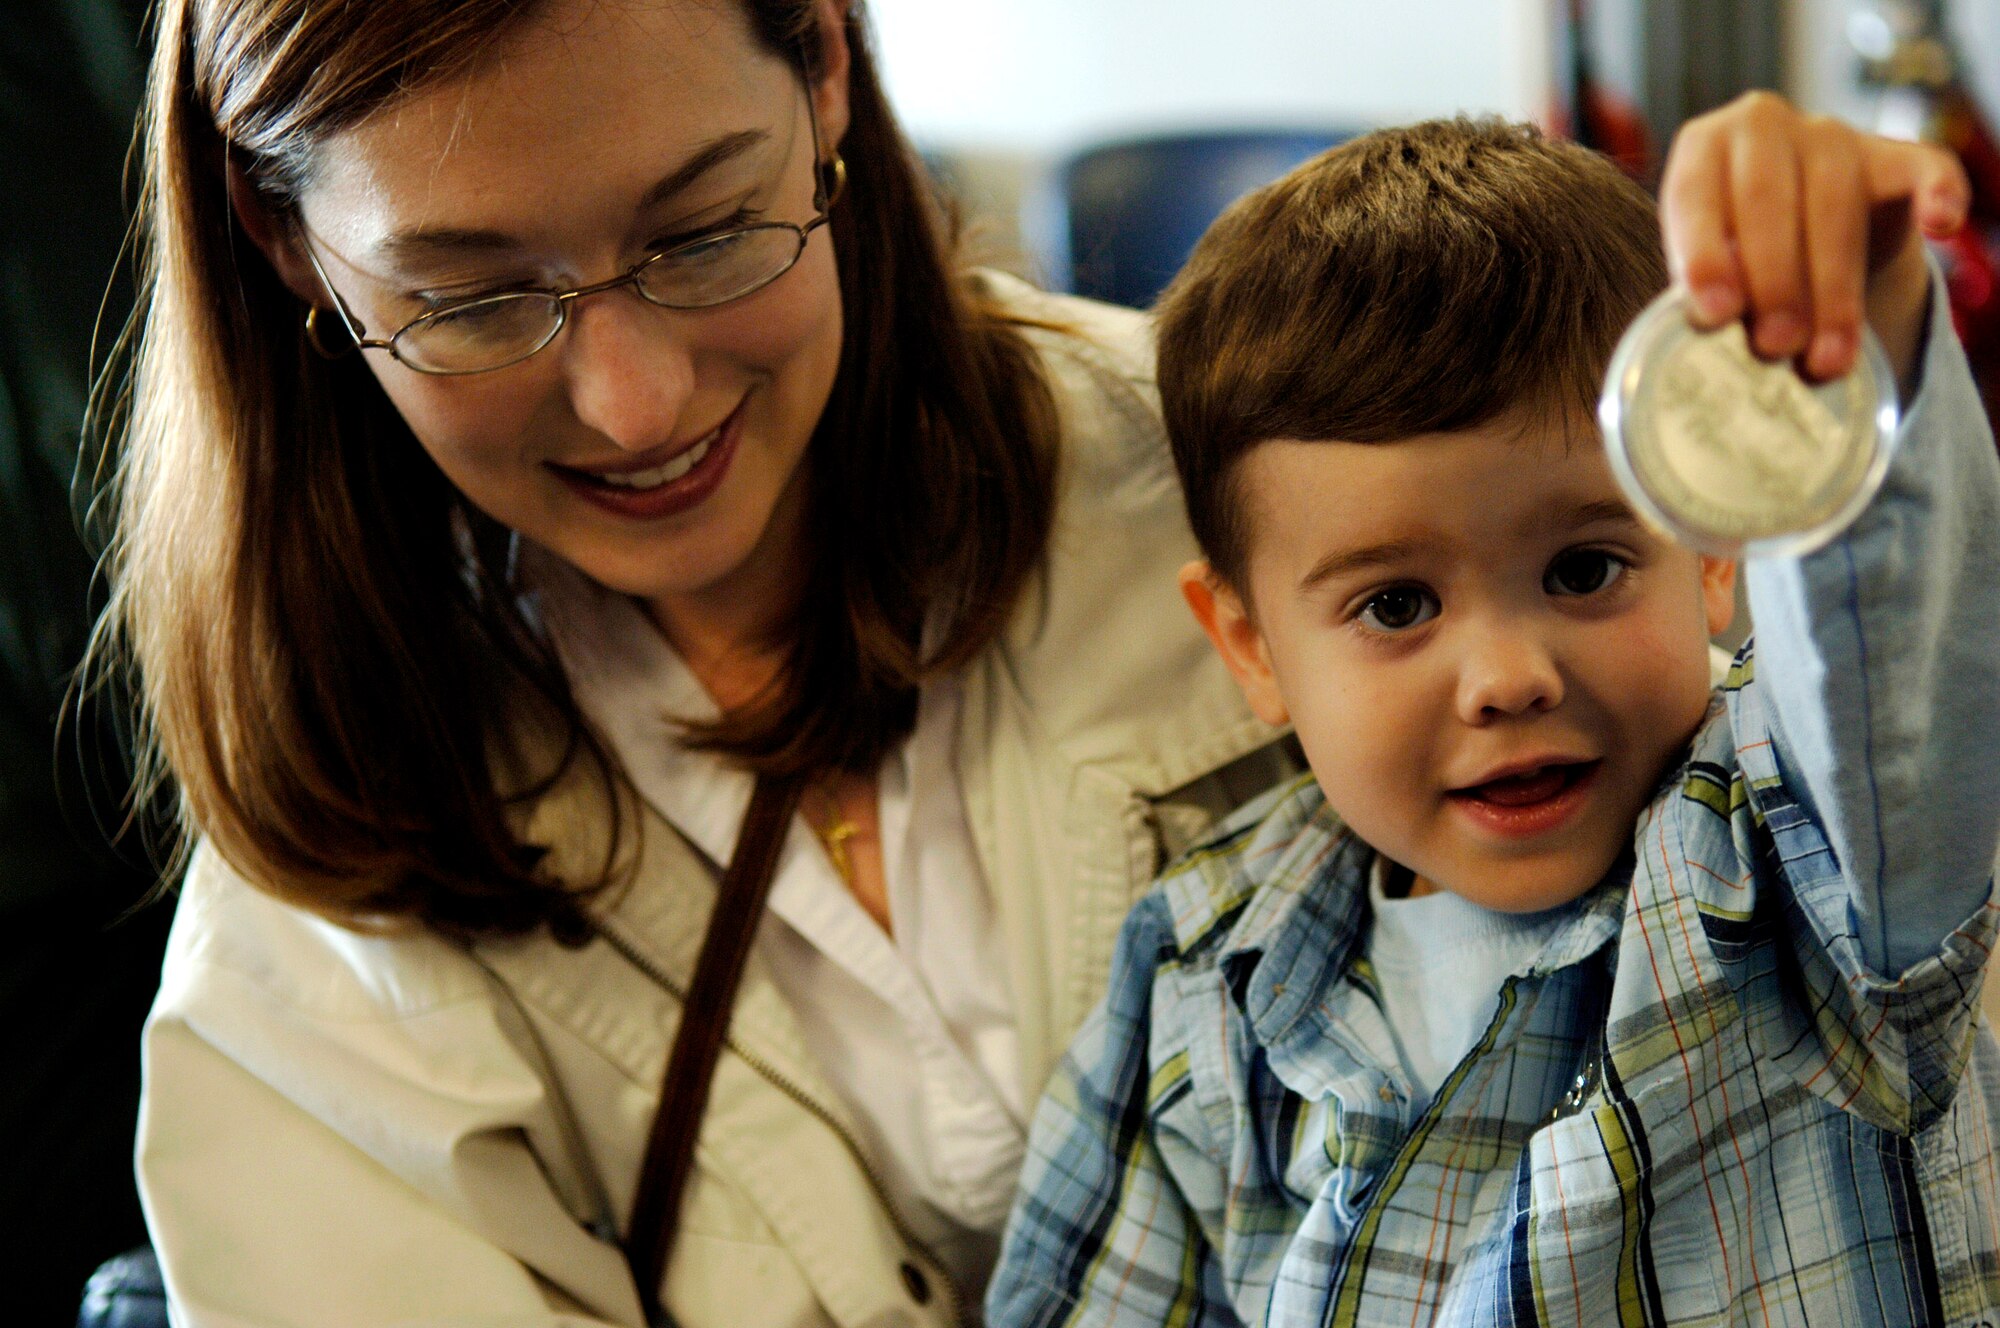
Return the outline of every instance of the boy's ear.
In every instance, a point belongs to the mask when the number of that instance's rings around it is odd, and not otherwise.
[[[1703,555],[1700,559],[1703,600],[1709,635],[1713,637],[1727,630],[1733,620],[1735,611],[1735,589],[1738,564],[1733,560]]]
[[[1239,593],[1215,572],[1206,560],[1196,559],[1182,567],[1179,578],[1180,589],[1194,616],[1219,653],[1258,718],[1276,727],[1289,723],[1289,714],[1277,684],[1266,643]]]
[[[328,307],[330,298],[302,251],[299,228],[285,223],[272,210],[240,167],[232,160],[227,169],[229,199],[238,224],[269,262],[289,290],[309,306]]]

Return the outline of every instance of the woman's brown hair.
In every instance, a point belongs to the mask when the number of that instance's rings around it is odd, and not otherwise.
[[[238,228],[227,198],[231,162],[278,212],[295,205],[317,144],[406,95],[454,77],[542,6],[532,0],[376,0],[360,5],[300,0],[168,0],[161,6],[143,138],[143,292],[118,465],[111,604],[93,654],[97,668],[125,659],[139,672],[144,780],[176,784],[182,841],[198,834],[263,890],[352,926],[421,922],[453,935],[582,930],[579,900],[610,881],[632,818],[616,764],[580,713],[551,648],[510,585],[511,536],[468,505],[434,466],[356,355],[328,362],[304,338],[303,308]],[[941,211],[879,88],[857,0],[845,20],[851,54],[847,192],[832,214],[847,332],[837,379],[809,449],[810,576],[782,670],[762,699],[690,737],[757,771],[870,770],[912,727],[917,683],[967,660],[996,635],[1044,550],[1054,501],[1055,405],[1020,332],[954,275]],[[602,868],[591,880],[551,880],[511,814],[579,765],[602,789],[614,820]],[[760,43],[810,70],[822,36],[813,0],[739,0]]]

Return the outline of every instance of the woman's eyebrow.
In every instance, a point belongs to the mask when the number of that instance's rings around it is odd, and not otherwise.
[[[377,246],[378,253],[388,260],[407,260],[458,255],[470,252],[505,252],[519,247],[519,240],[500,231],[451,227],[426,227],[393,232]],[[702,146],[647,190],[640,203],[640,209],[653,207],[685,191],[711,171],[770,139],[771,135],[767,130],[753,129],[723,135]]]
[[[770,131],[759,129],[739,131],[719,137],[701,148],[647,191],[640,206],[648,207],[667,201],[691,186],[708,172],[770,139]]]

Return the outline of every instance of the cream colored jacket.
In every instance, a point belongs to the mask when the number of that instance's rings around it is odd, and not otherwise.
[[[671,1036],[713,895],[713,876],[667,825],[648,814],[634,884],[604,910],[605,938],[573,951],[543,938],[462,949],[433,935],[361,936],[269,899],[207,849],[197,853],[180,902],[159,997],[147,1028],[138,1175],[178,1321],[190,1328],[269,1326],[644,1324],[645,1316],[618,1249],[593,1233],[628,1213]],[[1168,853],[1283,770],[1283,750],[1252,717],[1180,602],[1174,572],[1193,553],[1151,383],[1150,331],[1139,315],[1052,296],[994,277],[1025,314],[1075,331],[1034,333],[1064,416],[1062,495],[1046,569],[1001,640],[968,668],[959,739],[968,818],[1001,918],[1015,997],[1025,1085],[1036,1093],[1104,984],[1118,923]],[[753,953],[700,1137],[664,1300],[682,1326],[974,1324],[981,1288],[954,1286],[890,1211],[847,1117]],[[562,786],[534,808],[526,835],[579,864],[599,850],[605,817],[582,787]]]

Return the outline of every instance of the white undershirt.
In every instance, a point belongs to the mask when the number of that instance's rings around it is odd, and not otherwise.
[[[1570,912],[1567,906],[1533,914],[1511,914],[1487,909],[1444,890],[1416,898],[1388,898],[1385,893],[1388,862],[1378,855],[1370,873],[1369,888],[1373,919],[1365,951],[1377,977],[1383,1009],[1417,1100],[1425,1104],[1485,1032],[1499,1004],[1499,994],[1507,978],[1525,970]]]
[[[959,689],[949,678],[922,689],[914,734],[880,767],[878,815],[893,937],[884,933],[845,886],[810,827],[794,819],[756,943],[830,1084],[849,1104],[868,1155],[899,1214],[972,1295],[989,1277],[1024,1151],[1025,1113],[1012,995],[992,899],[966,823],[955,758]],[[685,663],[636,605],[540,555],[530,569],[579,703],[603,732],[641,797],[715,863],[729,860],[753,781],[714,755],[688,750],[677,741],[673,718],[712,719],[718,711]]]

